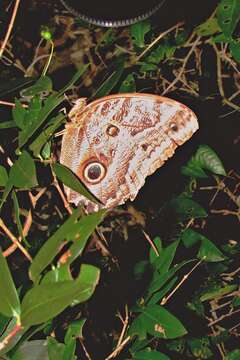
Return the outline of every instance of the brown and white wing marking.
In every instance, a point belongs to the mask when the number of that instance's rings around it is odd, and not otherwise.
[[[146,178],[164,164],[164,162],[174,154],[175,149],[189,139],[198,128],[198,124],[196,116],[188,107],[176,101],[155,95],[138,93],[134,94],[123,94],[108,96],[95,101],[86,106],[79,109],[77,103],[70,112],[73,122],[67,126],[66,131],[63,137],[60,161],[74,172],[95,196],[103,203],[106,208],[112,207],[123,203],[129,199],[133,200],[144,183]],[[76,204],[83,203],[87,205],[92,205],[88,200],[66,187],[66,193],[69,201]],[[97,206],[91,209],[98,210]]]

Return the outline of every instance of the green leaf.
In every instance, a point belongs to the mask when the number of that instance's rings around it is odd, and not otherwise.
[[[154,268],[158,270],[160,275],[161,274],[165,273],[169,270],[170,266],[171,265],[176,252],[176,250],[179,244],[179,240],[177,240],[165,248],[164,248],[160,254],[156,259],[153,264]]]
[[[240,1],[238,0],[221,0],[221,1],[217,9],[217,18],[219,25],[223,32],[226,36],[231,36],[240,18]]]
[[[224,359],[227,360],[239,360],[240,358],[240,349],[235,349],[237,350],[234,350],[227,354],[226,358]]]
[[[202,36],[207,36],[212,35],[216,33],[221,31],[217,20],[214,16],[212,19],[212,17],[208,19],[203,23],[198,26],[197,27],[195,31],[196,31],[197,35]]]
[[[46,340],[33,340],[31,341],[27,341],[22,345],[18,349],[11,358],[11,360],[49,360],[48,356]]]
[[[15,123],[20,129],[24,129],[25,125],[25,124],[24,120],[26,115],[28,111],[27,109],[22,106],[21,102],[17,99],[15,101],[15,107],[13,107],[12,111],[12,115]]]
[[[67,167],[62,164],[56,163],[52,165],[53,170],[59,180],[62,182],[68,187],[84,196],[91,201],[99,204],[99,202],[94,195],[90,193],[86,187],[72,171]]]
[[[236,290],[237,289],[237,285],[228,285],[221,287],[222,286],[218,286],[208,291],[205,291],[203,295],[200,296],[200,300],[201,302],[216,299],[232,292]]]
[[[168,205],[166,206],[172,208],[176,216],[177,221],[181,222],[192,218],[200,218],[207,217],[207,213],[204,208],[201,207],[198,203],[194,201],[190,198],[184,195],[179,195],[178,197],[170,201]]]
[[[20,328],[19,322],[19,318],[14,317],[10,318],[6,327],[3,332],[1,330],[0,339],[0,356],[7,353],[12,349],[13,349],[22,337],[24,335],[25,329]],[[13,333],[15,333],[16,334],[9,339],[9,335]]]
[[[121,62],[120,64],[114,72],[103,82],[92,96],[91,98],[98,99],[96,98],[100,98],[109,94],[114,87],[118,82],[123,72],[124,68],[124,62]]]
[[[4,166],[0,165],[0,186],[4,186],[2,187],[6,186],[8,179],[8,174]]]
[[[235,40],[230,43],[230,48],[231,54],[236,61],[240,63],[240,42],[239,40],[237,41]]]
[[[221,175],[225,176],[226,174],[225,170],[221,161],[217,155],[209,146],[205,145],[200,145],[196,153],[190,160],[185,167],[182,168],[182,172],[184,175],[196,177],[207,177],[207,176],[204,170],[207,170],[215,174]]]
[[[28,152],[24,150],[20,156],[15,162],[11,168],[10,171],[9,176],[9,180],[12,184],[14,186],[18,188],[27,189],[31,188],[37,185],[38,184],[36,176],[36,172],[35,165],[34,161]]]
[[[9,79],[3,83],[0,84],[0,96],[6,95],[6,94],[14,92],[19,89],[35,81],[35,79],[31,77],[21,77],[23,78]]]
[[[205,237],[199,234],[197,235],[200,236],[201,244],[197,257],[200,259],[202,259],[208,262],[216,262],[225,260],[226,258],[222,253],[215,245],[213,245],[215,244]]]
[[[134,354],[133,360],[170,360],[170,358],[164,354],[160,352],[149,349],[150,350],[144,350]]]
[[[124,80],[121,85],[118,92],[121,93],[125,93],[136,92],[136,86],[134,76],[131,74],[129,74]]]
[[[20,303],[18,295],[6,260],[1,251],[0,252],[0,271],[1,275],[0,284],[0,295],[1,293],[0,302],[0,313],[8,317],[13,317],[11,316],[18,318],[20,314]]]
[[[41,76],[36,82],[36,83],[29,87],[22,90],[20,93],[22,97],[27,97],[37,95],[43,92],[51,92],[52,90],[52,79],[47,76]]]
[[[69,343],[72,339],[78,338],[83,339],[83,327],[86,322],[87,319],[86,318],[82,318],[82,319],[72,322],[68,327],[68,329],[64,338],[64,340],[65,344]]]
[[[159,255],[161,254],[162,250],[162,242],[161,238],[157,236],[153,240],[153,242],[157,250]],[[152,265],[154,262],[158,257],[158,256],[151,246],[149,253],[149,260]]]
[[[148,305],[155,304],[159,303],[164,297],[173,287],[176,283],[179,277],[175,276],[159,291],[154,293],[152,297],[147,302]]]
[[[28,246],[30,246],[29,245],[26,240],[26,239],[23,234],[23,230],[22,225],[20,219],[20,214],[19,205],[16,193],[13,190],[12,195],[12,196],[14,207],[14,212],[15,214],[17,227],[19,235],[24,243]]]
[[[181,235],[181,239],[183,243],[186,248],[189,248],[193,246],[200,241],[201,241],[202,237],[200,234],[191,229],[187,229],[183,231]]]
[[[30,149],[33,153],[35,157],[41,157],[40,153],[44,145],[48,140],[50,138],[51,138],[54,133],[58,127],[62,124],[65,119],[65,116],[62,114],[58,114],[57,116],[51,119],[48,126],[44,129],[43,130],[39,136],[33,141],[29,147]]]
[[[99,279],[99,269],[91,265],[87,265],[83,264],[81,268],[80,274],[76,280],[59,282],[57,283],[51,283],[36,285],[25,294],[22,303],[22,308],[21,321],[23,326],[31,326],[45,322],[53,318],[74,302],[80,303],[86,301],[93,293]]]
[[[141,48],[145,46],[145,35],[150,31],[151,27],[151,25],[149,21],[147,20],[143,20],[145,21],[138,22],[132,25],[131,26],[130,30],[133,43],[135,45]]]
[[[48,337],[47,339],[48,341],[47,345],[48,349],[48,356],[49,356],[48,360],[55,360],[57,359],[62,360],[65,348],[66,345],[57,341],[56,339],[52,337]]]
[[[133,321],[129,329],[129,335],[137,335],[142,338],[146,338],[147,333],[158,338],[173,339],[184,335],[188,332],[186,330],[180,321],[163,307],[159,305],[151,305],[143,309],[141,314]]]
[[[13,121],[8,121],[0,122],[0,129],[5,129],[12,128],[16,127],[15,121],[11,120]]]
[[[86,216],[82,216],[82,211],[79,207],[73,211],[73,213],[65,222],[44,244],[33,260],[33,261],[30,267],[30,278],[35,282],[39,280],[40,274],[51,262],[55,257],[58,253],[62,245],[66,240],[74,242],[72,246],[76,243],[78,252],[73,252],[70,246],[69,252],[71,260],[75,259],[76,256],[79,255],[84,248],[89,237],[92,233],[97,225],[102,221],[105,211],[103,210]],[[71,261],[69,258],[67,264]]]
[[[30,126],[21,131],[19,135],[19,148],[23,147],[29,140],[34,134],[43,124],[47,119],[50,114],[64,99],[64,92],[68,90],[82,75],[85,71],[87,69],[88,65],[84,65],[84,66],[80,68],[67,85],[56,94],[54,94],[48,97],[44,103],[44,104],[39,115]]]
[[[12,183],[8,178],[8,180],[5,187],[3,194],[0,201],[0,212],[2,208],[2,207],[4,204],[7,198],[13,187]]]

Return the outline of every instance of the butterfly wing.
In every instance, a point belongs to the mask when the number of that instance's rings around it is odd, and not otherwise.
[[[83,109],[77,109],[77,104],[70,113],[71,124],[67,126],[66,131],[63,137],[60,162],[69,167],[98,199],[103,203],[106,208],[115,206],[123,203],[129,199],[133,200],[144,183],[146,178],[164,164],[166,160],[174,154],[175,149],[189,139],[198,128],[198,124],[196,116],[188,107],[176,101],[155,95],[135,93],[137,94],[123,94],[108,96],[92,102]],[[81,195],[67,188],[66,192],[69,201],[76,204],[83,203],[87,205],[91,203]],[[92,210],[97,210],[97,204]]]

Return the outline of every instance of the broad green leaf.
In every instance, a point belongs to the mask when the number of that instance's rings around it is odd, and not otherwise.
[[[27,341],[22,345],[21,345],[11,358],[11,360],[49,360],[48,356],[47,345],[47,341],[45,340],[33,340],[31,341]]]
[[[121,93],[127,93],[136,92],[136,86],[134,76],[131,74],[129,74],[123,81],[120,87],[118,92]]]
[[[236,290],[237,289],[237,285],[228,285],[221,287],[222,286],[217,286],[214,288],[208,291],[204,291],[204,294],[200,296],[200,300],[201,302],[216,299],[232,292]]]
[[[199,250],[197,256],[199,259],[202,259],[208,262],[216,262],[225,260],[226,258],[222,253],[215,245],[213,245],[215,244],[205,237],[199,234],[198,235],[200,236],[201,240],[201,245]]]
[[[129,335],[138,335],[139,337],[146,338],[146,335],[149,334],[159,338],[172,339],[185,335],[187,331],[179,320],[167,310],[163,307],[159,305],[150,305],[142,310],[142,312],[132,323],[129,329]]]
[[[168,271],[164,273],[159,274],[158,270],[154,272],[153,277],[148,287],[147,294],[145,298],[145,301],[147,301],[152,297],[153,293],[154,293],[160,289],[174,276],[176,272],[184,266],[184,265],[189,263],[193,261],[194,260],[187,260],[175,265]]]
[[[82,217],[82,210],[78,207],[69,218],[65,222],[44,244],[33,260],[32,264],[30,266],[30,277],[34,282],[38,281],[41,272],[48,266],[58,253],[61,247],[65,240],[72,241],[78,245],[78,250],[84,248],[89,237],[92,233],[97,225],[102,221],[105,211],[101,211]],[[71,246],[69,250],[71,259],[75,259],[76,253],[71,252]]]
[[[191,158],[187,164],[187,165],[182,168],[182,172],[184,175],[196,177],[207,177],[207,175],[204,170],[207,170],[215,174],[222,175],[226,176],[226,174],[225,170],[221,161],[217,155],[209,146],[205,145],[200,145],[195,155]]]
[[[221,31],[217,20],[214,16],[212,19],[212,17],[208,19],[203,23],[198,26],[195,31],[196,31],[197,35],[204,36],[214,35],[216,33]]]
[[[240,1],[238,0],[221,0],[221,1],[217,9],[217,18],[219,25],[223,32],[226,36],[231,36],[240,18]]]
[[[97,99],[102,97],[108,95],[117,83],[122,75],[124,68],[124,64],[122,61],[118,66],[116,70],[112,72],[112,74],[101,84],[97,90],[92,96],[91,98]]]
[[[140,340],[139,338],[136,338],[134,342],[132,344],[130,349],[129,350],[133,356],[136,352],[142,351],[140,350],[146,349],[146,348],[149,344],[151,341],[151,339]]]
[[[31,326],[45,322],[56,316],[68,306],[75,302],[79,303],[87,300],[93,293],[99,279],[99,269],[91,265],[82,265],[81,268],[80,274],[76,280],[59,282],[57,283],[51,283],[36,285],[25,294],[22,303],[22,308],[21,321],[23,326]]]
[[[171,291],[171,290],[176,283],[178,279],[178,277],[176,276],[170,280],[169,281],[163,288],[163,289],[159,291],[154,293],[152,297],[147,302],[148,305],[159,303],[159,301],[163,299],[166,294]]]
[[[43,124],[47,119],[50,114],[64,99],[64,92],[68,90],[82,75],[85,71],[87,69],[88,65],[86,65],[81,68],[80,68],[67,85],[56,94],[54,94],[48,97],[45,101],[40,113],[38,117],[34,122],[31,127],[29,127],[21,131],[19,135],[19,148],[23,147],[29,140],[34,134]]]
[[[149,55],[147,56],[145,61],[150,64],[154,64],[156,65],[160,63],[165,57],[166,53],[166,49],[167,45],[165,44],[160,44],[156,49],[151,51]]]
[[[161,255],[162,249],[162,242],[161,238],[157,236],[153,240],[153,242],[157,250],[159,255]],[[149,253],[149,260],[152,265],[156,259],[157,257],[158,259],[158,256],[152,247],[151,246]]]
[[[62,360],[65,348],[66,345],[57,341],[56,339],[52,337],[48,337],[47,340],[48,356],[48,360],[55,360],[57,359]]]
[[[41,134],[33,141],[29,147],[30,149],[33,153],[35,157],[39,157],[41,158],[40,154],[42,149],[44,145],[48,140],[54,133],[58,127],[62,124],[65,119],[65,116],[62,114],[58,114],[56,117],[52,118],[49,124],[46,128],[42,130]]]
[[[9,268],[6,260],[1,251],[0,252],[0,275],[1,273],[0,282],[0,313],[8,317],[13,317],[11,316],[18,318],[20,314],[20,304],[18,294],[15,287]]]
[[[76,346],[76,341],[77,340],[73,339],[72,340],[68,342],[65,346],[63,355],[62,360],[77,360],[77,357],[73,354],[75,354]]]
[[[145,36],[151,29],[151,25],[149,21],[150,20],[143,20],[145,21],[138,22],[132,25],[131,26],[130,31],[131,29],[131,35],[133,43],[140,48],[145,46]]]
[[[73,280],[71,273],[71,272],[68,265],[64,264],[47,272],[44,276],[41,282],[41,284],[46,283],[44,284],[48,283],[64,281],[69,280]]]
[[[232,41],[230,44],[230,50],[233,57],[236,61],[240,63],[240,42],[239,40],[237,41]]]
[[[150,350],[143,350],[139,352],[134,354],[133,359],[134,360],[172,360],[169,357],[164,354],[160,352],[149,349]]]
[[[25,125],[25,124],[24,120],[26,115],[28,111],[27,109],[22,106],[21,102],[17,99],[15,101],[15,107],[13,107],[12,111],[12,115],[15,123],[20,129],[24,129]]]
[[[83,339],[83,327],[86,322],[87,319],[85,318],[81,318],[83,319],[77,320],[71,323],[68,327],[68,329],[64,338],[64,340],[65,344],[69,343],[72,339],[78,338]]]
[[[158,270],[159,274],[161,274],[166,273],[169,269],[171,265],[176,252],[177,247],[179,243],[179,239],[168,246],[164,249],[162,251],[160,254],[161,255],[157,257],[153,264],[154,268]]]
[[[99,202],[94,195],[90,193],[86,187],[72,171],[67,167],[62,164],[58,163],[56,163],[52,165],[53,170],[59,180],[62,182],[68,187],[84,196],[91,201],[99,204]]]
[[[8,174],[4,166],[0,165],[0,186],[4,186],[2,187],[6,186],[8,179]]]
[[[9,176],[9,180],[12,184],[14,186],[18,188],[27,189],[31,188],[37,185],[38,184],[36,176],[36,172],[35,165],[34,161],[28,152],[24,150],[17,160],[14,163],[10,170]]]
[[[190,198],[184,195],[181,195],[176,198],[170,201],[167,206],[168,207],[174,211],[176,218],[176,220],[180,222],[183,221],[193,218],[200,218],[207,217],[207,213],[204,208],[201,207],[198,203],[194,201]]]
[[[191,351],[195,358],[199,358],[200,355],[202,359],[207,359],[212,358],[213,354],[211,350],[210,349],[210,343],[209,338],[205,337],[201,338],[192,338],[187,341]]]
[[[201,241],[202,238],[200,234],[189,228],[189,229],[184,230],[181,235],[181,239],[183,243],[186,248],[189,248],[193,246],[200,241]]]
[[[36,82],[36,83],[29,87],[24,89],[20,92],[21,96],[24,97],[34,96],[39,94],[43,92],[51,92],[52,90],[52,79],[47,76],[41,76]]]

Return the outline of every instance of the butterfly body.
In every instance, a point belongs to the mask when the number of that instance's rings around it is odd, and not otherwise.
[[[136,93],[134,94],[120,94],[108,96],[97,100],[87,105],[80,98],[69,114],[72,123],[67,125],[65,133],[63,137],[60,162],[70,168],[96,197],[103,203],[103,207],[109,208],[123,203],[128,199],[133,200],[144,183],[146,177],[150,175],[163,165],[165,161],[173,155],[176,148],[189,139],[198,128],[197,116],[188,108],[179,102],[164,97],[148,94]],[[66,187],[67,200],[76,204],[83,203],[95,211],[99,208],[81,195]]]

